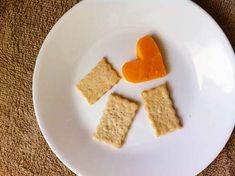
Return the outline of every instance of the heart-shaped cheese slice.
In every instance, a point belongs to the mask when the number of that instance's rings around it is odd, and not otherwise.
[[[126,80],[130,82],[137,83],[146,81],[162,77],[166,75],[166,71],[162,56],[159,48],[152,37],[148,35],[140,39],[137,43],[137,55],[138,59],[125,63],[122,68],[122,72]]]

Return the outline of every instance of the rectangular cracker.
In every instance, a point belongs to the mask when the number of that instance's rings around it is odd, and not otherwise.
[[[120,78],[117,72],[113,69],[111,64],[108,62],[106,58],[103,58],[84,78],[80,81],[79,82],[76,87],[86,99],[87,100],[89,104],[93,104],[117,83],[120,79]]]
[[[130,127],[136,114],[136,112],[138,108],[138,104],[116,94],[111,94],[109,97],[107,104],[102,117],[98,126],[95,133],[94,132],[93,138],[97,140],[111,145],[117,148],[121,148],[124,143]]]
[[[161,85],[161,86],[145,91],[142,92],[142,97],[144,100],[145,108],[148,113],[148,116],[153,127],[154,127],[155,131],[158,136],[164,135],[169,132],[171,132],[182,127],[179,119],[176,114],[176,112],[173,106],[166,84]]]

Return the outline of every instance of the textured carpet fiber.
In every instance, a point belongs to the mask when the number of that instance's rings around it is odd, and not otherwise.
[[[6,176],[10,175],[17,176],[25,176],[34,175],[47,176],[62,175],[64,176],[75,175],[61,163],[51,151],[43,138],[36,121],[33,108],[32,99],[32,78],[35,61],[41,45],[47,34],[56,22],[64,13],[78,2],[78,0],[65,0],[61,1],[55,0],[0,0],[0,176]],[[235,0],[194,0],[213,16],[225,32],[234,48],[235,48]],[[224,149],[213,163],[199,175],[202,176],[234,176],[235,170],[235,134],[234,132],[229,141]]]

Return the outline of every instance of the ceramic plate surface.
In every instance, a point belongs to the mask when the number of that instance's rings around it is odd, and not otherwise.
[[[188,176],[195,175],[204,169],[208,164],[212,162],[225,145],[234,127],[235,121],[235,62],[234,53],[227,39],[222,31],[212,18],[204,11],[192,2],[185,0],[151,0],[147,1],[141,0],[132,1],[126,0],[113,1],[103,0],[84,0],[66,13],[56,24],[45,39],[37,59],[33,80],[33,98],[35,111],[40,128],[46,140],[53,151],[67,167],[80,176],[151,176],[155,175],[166,176]],[[154,35],[160,46],[170,73],[165,78],[138,84],[129,83],[123,79],[109,91],[94,105],[90,106],[75,88],[76,83],[86,75],[97,63],[105,55],[121,75],[121,66],[126,61],[136,58],[136,50],[135,45],[138,39],[147,34]],[[93,141],[92,137],[106,104],[108,96],[111,92],[116,92],[139,102],[141,106],[135,119],[124,146],[118,150],[104,144]],[[183,129],[162,137],[156,137],[147,117],[140,94],[144,90],[160,85],[167,81],[171,88],[171,93],[177,111],[183,122]]]

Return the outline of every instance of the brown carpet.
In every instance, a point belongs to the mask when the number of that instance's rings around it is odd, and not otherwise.
[[[33,175],[48,176],[61,175],[66,176],[74,174],[65,167],[55,156],[51,151],[42,136],[37,124],[33,109],[32,98],[32,75],[37,54],[44,39],[49,31],[55,23],[64,13],[78,2],[78,0],[65,0],[61,1],[55,0],[0,0],[0,176],[28,176]],[[235,0],[194,0],[212,15],[221,26],[225,32],[234,48],[235,48]],[[235,131],[226,146],[214,162],[199,175],[201,176],[234,176],[235,170]]]

